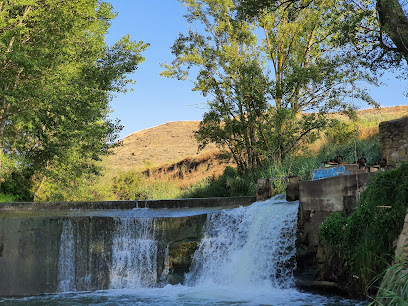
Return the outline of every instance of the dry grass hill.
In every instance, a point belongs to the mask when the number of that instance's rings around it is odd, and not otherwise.
[[[229,163],[220,157],[219,152],[215,145],[209,145],[203,150],[198,153],[198,144],[194,137],[194,132],[198,129],[199,121],[181,121],[177,122],[171,122],[137,132],[133,133],[122,140],[122,145],[114,149],[114,154],[104,159],[103,163],[105,167],[105,178],[111,178],[123,171],[135,171],[142,172],[146,178],[155,179],[169,179],[175,181],[179,187],[185,187],[202,180],[207,177],[221,174],[225,168]]]
[[[132,170],[138,170],[142,171],[154,167],[177,162],[189,156],[197,156],[200,154],[217,151],[215,145],[210,145],[202,151],[198,153],[198,144],[193,135],[198,128],[199,121],[181,121],[177,122],[171,122],[137,132],[133,133],[122,140],[122,145],[116,148],[113,155],[108,158],[109,168],[115,172],[119,170],[125,171]]]
[[[228,163],[219,156],[216,146],[211,144],[202,151],[198,153],[198,144],[192,135],[198,128],[199,121],[184,121],[182,122],[171,122],[134,133],[124,138],[120,147],[114,149],[115,154],[104,159],[103,163],[106,167],[105,174],[106,178],[115,176],[121,171],[128,171],[132,170],[144,173],[145,177],[153,179],[164,179],[177,180],[179,187],[185,187],[212,175],[218,175],[222,173]],[[378,132],[378,122],[408,116],[408,106],[399,106],[379,109],[371,109],[359,111],[360,119],[358,124],[361,138],[365,138]]]

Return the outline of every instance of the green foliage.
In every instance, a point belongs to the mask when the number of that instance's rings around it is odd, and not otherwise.
[[[299,154],[286,159],[281,162],[273,162],[249,171],[243,174],[231,167],[226,168],[225,172],[220,177],[208,179],[190,188],[183,193],[183,197],[207,197],[216,196],[220,197],[237,196],[256,196],[257,179],[268,178],[282,178],[288,176],[301,176],[303,180],[307,180],[311,179],[312,171],[321,166],[321,162],[330,160],[337,156],[344,156],[346,161],[350,162],[354,161],[355,143],[349,140],[347,143],[340,145],[326,145],[321,151],[316,154],[309,153]],[[357,148],[361,155],[358,157],[366,157],[369,163],[374,160],[377,162],[381,159],[381,155],[378,138],[373,138],[357,141]],[[284,179],[273,181],[272,186],[276,193],[281,193],[285,192],[285,184]]]
[[[108,117],[110,111],[109,102],[114,92],[125,92],[128,84],[133,82],[126,75],[136,70],[138,64],[145,59],[140,55],[148,46],[142,42],[133,42],[126,36],[109,48],[105,42],[105,36],[115,15],[112,10],[112,6],[106,2],[94,0],[62,1],[58,0],[48,1],[20,0],[22,1],[2,1],[0,19],[0,53],[4,55],[0,65],[0,134],[0,146],[4,159],[17,160],[24,169],[24,176],[33,177],[32,182],[20,186],[26,189],[42,189],[35,183],[63,179],[71,180],[70,184],[82,175],[87,176],[94,172],[94,163],[101,155],[108,154],[111,144],[115,142],[121,127],[117,122],[111,122]],[[0,175],[7,176],[1,164]]]
[[[342,121],[334,119],[330,123],[324,132],[328,143],[331,145],[335,145],[335,146],[347,143],[351,139],[356,136],[354,129],[352,124]]]
[[[393,170],[376,174],[366,189],[361,195],[361,203],[348,217],[335,212],[328,217],[320,227],[320,235],[324,240],[339,256],[340,262],[336,265],[347,265],[347,277],[362,293],[374,277],[383,271],[391,261],[393,257],[393,243],[400,233],[407,208],[408,198],[408,164],[406,163]]]
[[[11,159],[8,155],[0,153],[0,165],[2,165],[0,172],[0,193],[8,195],[13,195],[16,200],[27,201],[32,201],[34,196],[34,195],[31,189],[32,185],[31,174],[24,166],[24,162],[15,157]]]
[[[227,167],[222,175],[217,178],[213,177],[205,180],[189,188],[183,192],[183,198],[194,198],[217,197],[223,197],[244,196],[253,194],[251,186],[254,183],[250,180],[248,180],[247,175],[243,175],[239,174],[237,170],[231,167]]]
[[[302,10],[280,7],[272,11],[263,11],[254,21],[236,20],[237,9],[234,1],[210,0],[186,0],[181,2],[188,10],[186,21],[197,26],[186,35],[181,34],[171,48],[175,58],[170,65],[165,63],[162,75],[183,80],[191,76],[195,86],[193,90],[201,91],[204,96],[211,96],[212,100],[208,102],[209,110],[205,115],[196,134],[198,141],[204,146],[211,142],[228,151],[241,173],[265,164],[272,159],[282,161],[300,148],[316,139],[318,131],[324,128],[327,123],[327,112],[334,110],[343,110],[349,108],[347,97],[353,96],[368,103],[374,103],[364,90],[350,85],[362,80],[375,81],[360,69],[353,69],[351,64],[355,58],[338,51],[333,41],[336,35],[331,26],[332,18],[340,19],[345,16],[333,14],[336,1],[321,1]],[[306,111],[315,113],[298,115]]]
[[[331,24],[332,32],[338,34],[334,36],[334,41],[339,45],[347,48],[350,52],[354,52],[359,58],[359,65],[364,65],[373,69],[394,67],[395,68],[402,68],[401,62],[403,59],[408,60],[408,52],[406,47],[408,39],[408,18],[406,13],[407,5],[406,1],[396,0],[360,0],[354,1],[340,0],[335,2],[332,8],[332,16],[342,16],[342,18],[327,18]],[[320,0],[237,0],[240,19],[253,19],[262,15],[265,11],[272,10],[276,10],[282,7],[286,9],[301,10],[325,2]]]
[[[0,193],[0,202],[14,202],[18,200],[19,199],[15,196],[11,194],[8,194]]]
[[[331,143],[326,144],[321,150],[319,154],[319,158],[323,161],[327,161],[337,156],[342,156],[345,163],[353,163],[360,158],[364,157],[369,165],[377,164],[382,160],[382,154],[378,135],[364,140],[358,139],[349,141],[345,143],[336,145]]]
[[[284,177],[291,175],[298,175],[305,179],[310,179],[312,170],[319,167],[320,163],[318,157],[311,155],[301,156],[286,159],[284,162],[277,164],[272,164],[254,169],[243,174],[231,167],[227,167],[221,177],[208,179],[192,187],[183,193],[183,197],[210,197],[214,196],[221,197],[246,196],[256,196],[257,183],[258,179],[267,178],[282,178],[272,182],[272,186],[276,194],[285,192],[285,184]]]
[[[145,178],[141,173],[133,171],[128,172],[123,172],[113,178],[112,191],[114,198],[118,200],[153,200],[177,198],[180,194],[180,189],[176,187],[174,182],[158,180],[153,180]]]

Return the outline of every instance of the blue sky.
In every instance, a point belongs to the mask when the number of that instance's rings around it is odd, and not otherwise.
[[[124,127],[120,135],[122,138],[134,132],[162,124],[170,121],[191,120],[200,120],[206,108],[206,99],[202,97],[200,93],[191,91],[191,83],[164,78],[159,75],[161,68],[159,64],[172,61],[172,57],[170,48],[180,32],[186,32],[188,26],[183,17],[183,9],[177,0],[110,0],[115,10],[119,15],[115,18],[107,36],[107,43],[112,44],[119,40],[121,36],[129,34],[133,40],[148,42],[150,46],[144,54],[146,59],[131,77],[137,82],[133,85],[134,91],[123,95],[116,95],[111,104],[113,111],[110,118],[119,118]],[[383,106],[408,105],[408,100],[403,94],[408,84],[407,80],[399,80],[391,73],[387,73],[382,80],[388,85],[370,89],[371,96]]]

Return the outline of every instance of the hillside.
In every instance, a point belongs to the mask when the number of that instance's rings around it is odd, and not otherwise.
[[[180,161],[187,157],[198,157],[199,155],[218,151],[215,145],[210,145],[200,152],[198,152],[198,144],[193,136],[195,131],[198,129],[199,121],[181,121],[177,122],[171,122],[151,128],[133,133],[122,140],[122,145],[114,149],[114,155],[108,157],[104,159],[104,165],[108,168],[106,172],[113,172],[134,170],[141,171],[154,167],[158,167],[167,164],[175,163]]]
[[[199,121],[183,121],[181,122],[171,122],[133,133],[122,140],[123,145],[114,149],[115,154],[104,159],[105,171],[105,178],[111,178],[121,171],[128,171],[133,170],[142,172],[147,178],[176,180],[180,187],[184,187],[210,176],[221,174],[227,163],[219,157],[217,148],[213,145],[209,145],[206,149],[198,153],[198,144],[192,135],[198,129]],[[359,111],[360,119],[358,124],[360,137],[364,137],[378,133],[378,122],[390,120],[408,115],[408,106],[398,106],[379,109],[371,109]]]

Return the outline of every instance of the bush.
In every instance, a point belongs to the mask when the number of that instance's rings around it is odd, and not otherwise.
[[[13,202],[17,200],[16,196],[9,194],[0,193],[0,202]]]
[[[376,174],[365,190],[361,195],[361,203],[348,217],[337,213],[331,214],[320,227],[320,234],[326,244],[338,254],[341,261],[338,265],[345,264],[348,270],[347,281],[353,283],[363,293],[374,277],[382,272],[392,260],[394,251],[393,242],[397,239],[402,227],[407,208],[408,198],[408,163],[404,163],[394,170]]]

